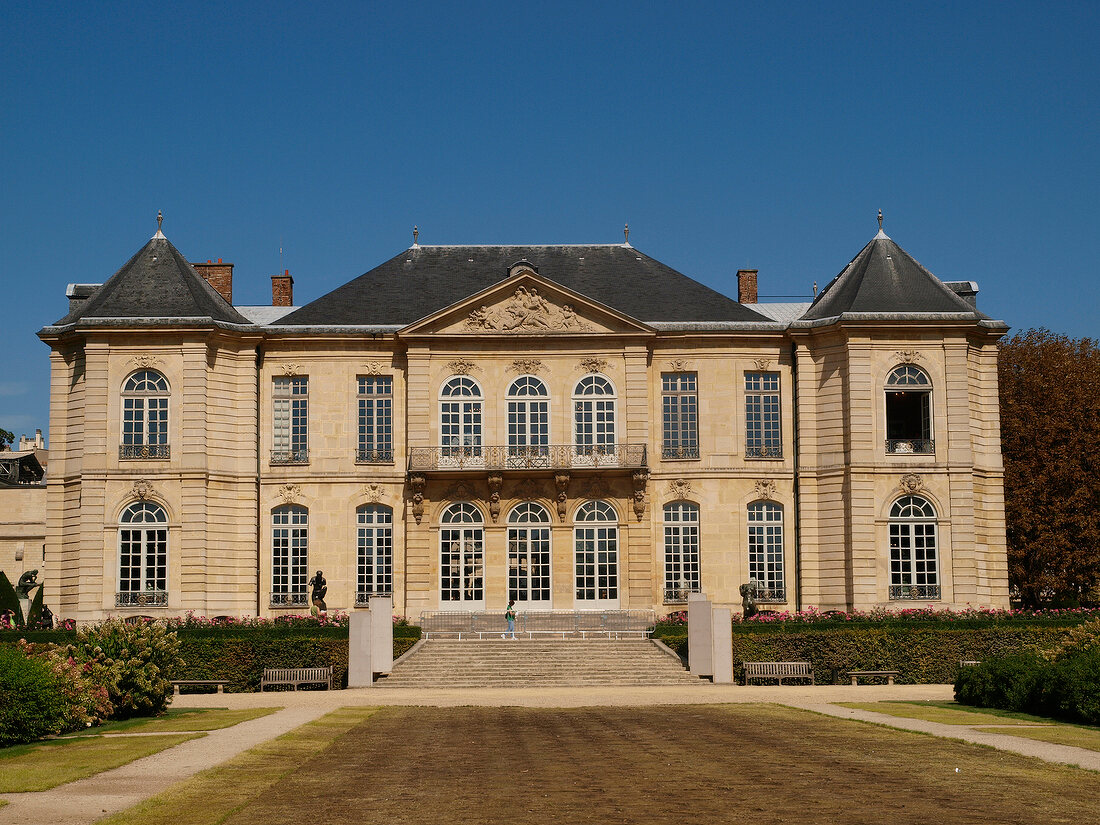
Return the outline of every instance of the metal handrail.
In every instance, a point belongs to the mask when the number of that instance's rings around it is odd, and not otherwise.
[[[889,599],[894,600],[939,600],[941,597],[941,585],[929,585],[890,585],[889,590]]]
[[[170,458],[170,446],[167,444],[121,444],[119,447],[119,459],[165,459]]]
[[[532,637],[536,635],[550,635],[565,638],[587,638],[591,636],[605,636],[609,638],[638,637],[643,638],[652,632],[656,623],[656,613],[652,610],[614,609],[610,610],[544,611],[516,611],[516,633]],[[503,611],[425,611],[420,614],[419,621],[424,639],[434,636],[481,637],[499,635],[507,630]]]
[[[887,453],[896,454],[934,454],[935,450],[935,442],[931,439],[887,439],[885,443]]]
[[[408,467],[410,471],[479,469],[488,470],[512,470],[603,468],[643,468],[647,466],[646,445],[616,443],[603,445],[576,444],[519,446],[515,445],[466,445],[419,447],[410,447]]]

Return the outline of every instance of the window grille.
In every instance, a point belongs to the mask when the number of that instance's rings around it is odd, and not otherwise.
[[[662,457],[666,459],[699,459],[697,373],[672,373],[662,375]]]
[[[750,458],[782,458],[780,388],[778,373],[757,373],[745,374],[746,406],[746,456]]]
[[[273,444],[272,463],[308,463],[308,376],[281,376],[274,378],[273,395]]]
[[[166,377],[154,370],[139,370],[130,375],[124,385],[122,393],[122,436],[119,453],[120,459],[160,459],[169,457],[169,398],[170,390]]]
[[[363,376],[358,378],[358,438],[357,461],[363,463],[389,463],[393,461],[393,376]]]

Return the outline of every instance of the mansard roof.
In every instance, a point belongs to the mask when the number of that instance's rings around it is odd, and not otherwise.
[[[921,314],[952,315],[963,313],[978,319],[987,319],[972,304],[954,292],[885,234],[880,228],[879,232],[821,292],[803,316],[802,320],[819,320],[838,317],[846,313],[885,315]]]
[[[158,228],[157,234],[121,268],[86,300],[53,326],[61,326],[99,319],[205,319],[236,324],[250,324],[206,280],[202,278]]]
[[[507,278],[512,265],[526,258],[539,275],[640,321],[714,321],[771,322],[768,318],[665,265],[626,244],[603,245],[481,246],[413,246],[351,281],[278,320],[278,326],[343,325],[406,325],[450,306]]]

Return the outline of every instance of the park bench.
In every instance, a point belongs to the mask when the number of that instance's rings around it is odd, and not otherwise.
[[[224,687],[228,684],[228,680],[208,679],[206,680],[172,680],[173,694],[179,696],[182,687],[216,687],[217,693],[224,693]]]
[[[295,691],[302,684],[325,684],[328,690],[332,690],[332,683],[333,667],[289,668],[265,668],[260,684],[260,691],[263,692],[265,686],[272,685],[292,685]]]
[[[862,671],[848,671],[845,675],[850,678],[853,686],[858,685],[858,679],[861,677],[886,677],[888,685],[893,685],[895,677],[899,676],[899,671],[893,670],[864,670]]]
[[[811,685],[815,683],[811,662],[744,662],[745,684],[748,685],[752,680],[777,679],[781,686],[784,679],[796,678],[801,679],[809,679]]]

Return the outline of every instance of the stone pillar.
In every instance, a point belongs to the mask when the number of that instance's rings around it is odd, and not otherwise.
[[[349,629],[348,688],[371,687],[373,683],[372,646],[372,610],[359,610],[350,614]],[[388,613],[385,618],[390,619]]]
[[[370,596],[369,601],[369,610],[371,618],[371,660],[372,674],[387,674],[392,671],[393,659],[393,641],[392,596]]]
[[[711,647],[712,657],[712,681],[716,684],[733,684],[732,635],[732,617],[730,608],[714,608],[711,613],[712,625]]]
[[[713,656],[712,646],[713,624],[711,603],[703,593],[691,593],[688,597],[688,635],[690,672],[699,677],[711,677],[714,672],[712,664]]]

